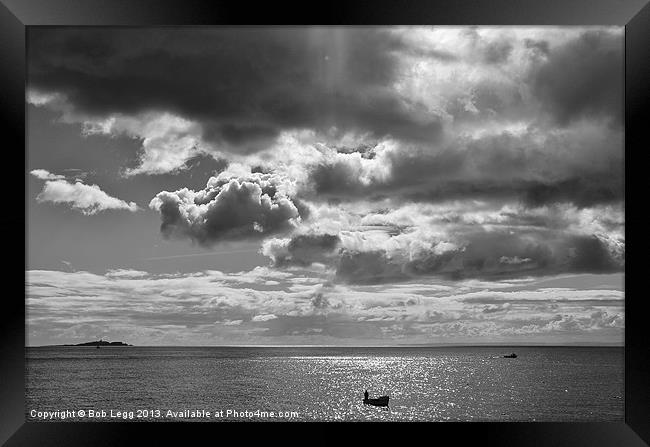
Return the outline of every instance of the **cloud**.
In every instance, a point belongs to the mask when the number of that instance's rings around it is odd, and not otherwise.
[[[264,322],[276,319],[277,318],[275,315],[271,314],[265,314],[261,315],[257,315],[252,318],[252,321],[255,322]]]
[[[114,269],[108,271],[104,276],[111,278],[141,278],[149,276],[148,272],[136,270],[126,269]]]
[[[40,180],[64,180],[66,177],[62,175],[53,174],[46,170],[42,169],[35,169],[31,171],[30,172],[30,173]]]
[[[325,309],[329,307],[330,307],[330,303],[326,296],[321,292],[317,292],[311,299],[311,303],[315,309]]]
[[[171,173],[187,168],[189,162],[198,158],[205,157],[205,152],[200,146],[201,140],[196,134],[199,130],[198,126],[193,122],[177,115],[166,112],[160,113],[150,112],[135,116],[113,115],[106,119],[84,120],[83,125],[83,135],[107,135],[113,137],[124,135],[141,141],[141,148],[138,166],[125,168],[122,173],[126,177],[140,174],[156,174]]]
[[[531,126],[517,132],[511,131],[472,137],[461,135],[450,140],[443,146],[420,147],[386,140],[373,147],[373,158],[363,157],[366,152],[343,154],[329,148],[322,149],[331,153],[325,157],[314,157],[307,166],[308,178],[304,181],[306,194],[311,192],[314,199],[323,198],[351,201],[367,198],[379,200],[385,197],[394,197],[410,200],[440,202],[463,198],[519,200],[533,207],[560,202],[568,202],[583,207],[620,201],[624,191],[623,151],[621,131],[604,130],[598,123],[576,125],[570,129],[549,131]]]
[[[506,312],[512,307],[510,303],[506,303],[504,304],[491,304],[484,307],[482,311],[484,313],[489,313]]]
[[[452,278],[521,277],[576,272],[604,273],[622,271],[625,263],[618,257],[618,253],[610,251],[604,241],[595,236],[566,236],[554,237],[547,233],[533,233],[514,235],[506,233],[486,233],[481,231],[458,238],[446,251],[435,250],[445,242],[433,242],[430,249],[420,250],[416,255],[407,251],[398,251],[389,254],[386,250],[366,251],[344,251],[337,267],[337,276],[349,282],[382,282],[407,279],[421,275],[440,275]],[[518,260],[521,262],[503,262],[505,259]]]
[[[521,258],[517,256],[511,257],[506,256],[502,256],[499,260],[500,263],[505,264],[521,264],[525,263],[530,262],[533,260],[529,258]]]
[[[26,274],[28,339],[30,344],[70,343],[100,337],[123,340],[137,345],[222,344],[331,344],[370,343],[387,344],[507,340],[521,340],[522,334],[532,341],[557,341],[598,340],[622,343],[624,323],[624,294],[622,288],[606,289],[545,288],[532,282],[520,283],[435,280],[423,278],[414,282],[381,286],[330,284],[321,275],[319,283],[303,284],[304,271],[276,272],[266,269],[257,269],[253,272],[229,273],[210,271],[171,275],[94,273],[32,270]],[[254,277],[275,278],[280,284],[271,291]]]
[[[83,215],[93,215],[105,210],[127,210],[134,213],[138,208],[135,202],[127,202],[111,196],[101,190],[99,186],[95,185],[87,185],[78,180],[73,184],[61,178],[65,177],[52,174],[44,170],[35,170],[30,173],[40,179],[47,179],[41,192],[37,195],[36,200],[40,203],[49,202],[57,204],[64,203],[69,205],[72,209],[80,211]]]
[[[389,134],[408,139],[433,139],[442,131],[439,120],[434,114],[424,119],[417,103],[401,97],[392,87],[398,70],[396,53],[405,49],[401,38],[386,28],[320,28],[307,27],[290,29],[260,28],[197,30],[35,30],[30,32],[29,83],[32,105],[48,105],[56,101],[71,121],[85,122],[96,132],[124,131],[130,118],[140,122],[146,114],[167,112],[187,125],[155,138],[145,130],[137,132],[145,139],[143,164],[133,172],[153,172],[178,166],[170,161],[169,167],[155,162],[156,151],[169,157],[188,156],[195,143],[216,150],[238,153],[251,153],[266,148],[284,129],[363,129],[380,136]]]
[[[162,218],[161,231],[165,237],[174,237],[187,238],[200,244],[208,246],[221,241],[254,238],[290,230],[296,227],[307,210],[294,195],[292,184],[285,178],[271,174],[251,173],[238,177],[229,172],[222,172],[219,176],[210,178],[205,189],[198,191],[184,189],[173,192],[162,191],[150,203],[150,207],[160,213]]]
[[[262,246],[261,253],[271,258],[274,265],[279,266],[293,265],[308,266],[314,263],[327,263],[336,252],[336,250],[340,243],[340,239],[337,235],[325,234],[299,234],[290,238],[282,239],[275,238],[266,240]]]
[[[125,174],[162,173],[181,169],[185,160],[202,153],[229,158],[258,154],[275,145],[285,132],[312,131],[324,141],[334,132],[338,139],[350,134],[365,135],[366,145],[390,138],[425,150],[437,147],[450,135],[483,132],[494,133],[515,126],[568,127],[584,119],[620,121],[622,108],[622,33],[620,28],[587,29],[571,27],[482,28],[390,27],[342,28],[305,27],[288,29],[260,28],[205,30],[108,30],[48,29],[30,30],[28,101],[35,106],[47,106],[62,113],[64,122],[81,123],[85,134],[127,135],[142,141],[140,166],[127,169]],[[541,119],[540,110],[549,115],[547,120]]]
[[[136,272],[108,272],[104,278],[142,280],[142,286],[184,301],[177,305],[221,309],[208,316],[192,307],[193,324],[247,332],[255,316],[277,316],[253,329],[268,336],[355,334],[359,336],[442,337],[453,333],[476,337],[497,332],[515,334],[608,328],[607,317],[546,300],[535,305],[547,307],[533,311],[522,298],[508,303],[434,301],[444,287],[454,288],[473,280],[495,289],[560,274],[622,272],[625,266],[623,129],[620,121],[623,28],[468,27],[318,28],[268,29],[264,28],[205,30],[30,30],[28,102],[58,112],[65,123],[80,124],[83,135],[126,136],[139,142],[138,166],[124,166],[123,175],[158,174],[192,168],[192,160],[214,158],[225,171],[210,178],[204,188],[175,188],[157,193],[148,206],[161,215],[161,235],[207,245],[254,238],[270,261],[270,267],[234,275],[213,272],[194,278],[147,279]],[[180,324],[181,319],[140,312],[160,324]],[[67,182],[41,171],[42,180]],[[193,289],[198,295],[185,295],[180,284]],[[208,287],[204,276],[220,283]],[[162,284],[179,289],[164,291]]]
[[[242,324],[243,322],[243,320],[227,320],[222,323],[222,324],[228,326],[237,326]]]
[[[603,30],[589,30],[563,45],[549,48],[548,59],[531,73],[533,92],[557,123],[566,125],[575,120],[592,116],[610,116],[619,126],[622,122],[623,102],[623,42],[618,33],[613,33]]]
[[[445,277],[457,280],[463,278],[514,278],[566,273],[605,273],[623,271],[625,264],[625,248],[623,210],[609,205],[589,210],[565,204],[531,209],[521,205],[506,205],[495,211],[494,204],[460,201],[442,205],[403,204],[392,209],[363,208],[357,205],[313,208],[313,214],[297,228],[291,237],[267,239],[263,244],[261,252],[270,258],[274,267],[324,265],[336,272],[336,280],[349,283],[368,284],[406,281],[423,276]]]
[[[375,250],[371,251],[343,251],[339,260],[337,267],[337,277],[345,281],[352,283],[368,283],[387,282],[404,280],[409,277],[403,269],[403,264],[387,256],[385,252],[381,250]]]

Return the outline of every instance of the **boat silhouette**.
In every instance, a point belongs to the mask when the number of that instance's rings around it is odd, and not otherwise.
[[[363,402],[365,406],[366,405],[370,405],[384,407],[388,407],[389,403],[389,396],[380,396],[382,397],[374,398],[364,398]]]
[[[503,358],[517,358],[517,355],[514,353],[510,353],[512,354],[504,355]]]

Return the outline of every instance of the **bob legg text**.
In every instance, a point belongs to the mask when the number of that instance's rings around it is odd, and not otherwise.
[[[87,415],[89,419],[94,417],[99,418],[104,418],[108,417],[113,418],[130,419],[134,419],[135,415],[135,411],[120,411],[111,409],[108,412],[104,410],[88,410]]]

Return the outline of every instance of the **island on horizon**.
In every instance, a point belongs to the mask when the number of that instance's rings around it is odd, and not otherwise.
[[[100,341],[94,341],[82,343],[75,344],[71,344],[55,345],[56,346],[134,346],[120,341],[118,342],[110,342],[102,340],[98,340]]]

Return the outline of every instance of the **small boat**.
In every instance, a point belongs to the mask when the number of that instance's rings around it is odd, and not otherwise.
[[[508,355],[504,355],[503,358],[517,358],[517,355],[514,353],[512,353]]]
[[[370,405],[384,407],[388,407],[389,403],[389,396],[382,396],[374,399],[368,398],[363,400],[364,405]]]
[[[98,345],[97,344],[96,349],[100,349],[100,346]]]

